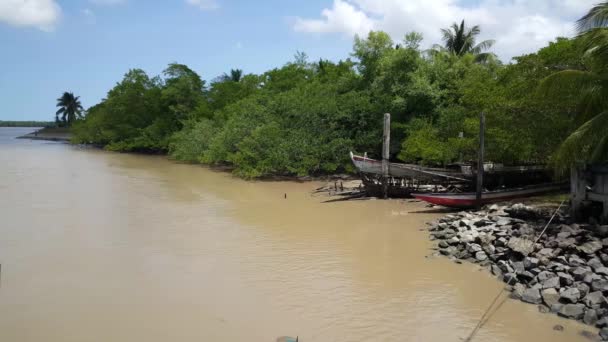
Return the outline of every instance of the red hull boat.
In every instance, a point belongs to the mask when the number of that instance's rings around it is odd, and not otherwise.
[[[563,183],[554,183],[521,188],[486,192],[482,193],[481,205],[485,204],[510,200],[518,198],[529,197],[558,191],[566,189],[568,185]],[[420,193],[411,195],[416,198],[423,201],[437,205],[455,208],[470,208],[476,206],[476,193],[444,193],[426,194]]]

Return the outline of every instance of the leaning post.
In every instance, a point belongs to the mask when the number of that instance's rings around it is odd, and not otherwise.
[[[390,115],[391,114],[387,113],[384,115],[383,136],[382,164],[383,186],[383,195],[385,199],[388,198],[388,183],[390,172],[389,168],[390,148]]]
[[[476,206],[477,210],[481,210],[483,185],[484,167],[485,133],[485,113],[482,112],[480,115],[480,120],[479,143],[478,158],[477,173],[476,182],[477,180],[476,189]]]

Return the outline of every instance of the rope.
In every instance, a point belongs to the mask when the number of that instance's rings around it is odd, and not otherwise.
[[[511,281],[517,277],[511,276],[506,286],[501,289],[488,307],[484,312],[482,316],[477,324],[465,341],[468,342],[472,341],[472,340],[475,335],[487,321],[490,316],[488,315],[498,300],[506,290],[507,287],[511,285]],[[563,200],[553,214],[550,219],[545,226],[534,242],[534,246],[538,242],[545,232],[563,205],[566,200]],[[496,310],[500,307],[499,306]]]

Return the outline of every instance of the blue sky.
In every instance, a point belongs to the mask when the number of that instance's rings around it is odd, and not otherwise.
[[[51,120],[54,115],[55,99],[65,90],[76,92],[86,107],[96,104],[129,68],[141,68],[152,75],[159,74],[171,61],[187,64],[207,81],[233,68],[240,68],[247,72],[259,73],[290,61],[297,50],[304,51],[313,59],[321,57],[335,60],[349,56],[353,34],[364,34],[371,29],[383,29],[398,39],[411,29],[424,33],[428,46],[438,39],[438,28],[463,18],[487,27],[486,34],[504,43],[495,47],[504,61],[517,54],[533,51],[556,36],[571,34],[571,23],[594,1],[588,0],[536,0],[532,1],[514,0],[306,0],[299,1],[169,0],[0,0],[0,41],[3,47],[0,57],[0,91],[3,103],[0,120]]]

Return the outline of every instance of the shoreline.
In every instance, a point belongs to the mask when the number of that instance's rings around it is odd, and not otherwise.
[[[41,140],[48,141],[64,142],[68,143],[71,139],[71,134],[67,128],[53,127],[44,127],[46,128],[41,128],[25,135],[19,136],[15,138],[18,139]]]
[[[431,240],[437,243],[434,255],[447,257],[458,264],[465,261],[479,265],[507,285],[506,291],[510,291],[510,298],[537,305],[540,313],[552,313],[564,318],[575,320],[597,328],[602,341],[608,341],[608,266],[608,227],[573,223],[568,215],[558,211],[552,222],[543,231],[555,209],[519,204],[510,205],[493,205],[478,211],[464,211],[451,213],[435,221],[427,223]],[[558,330],[564,327],[554,326]]]

